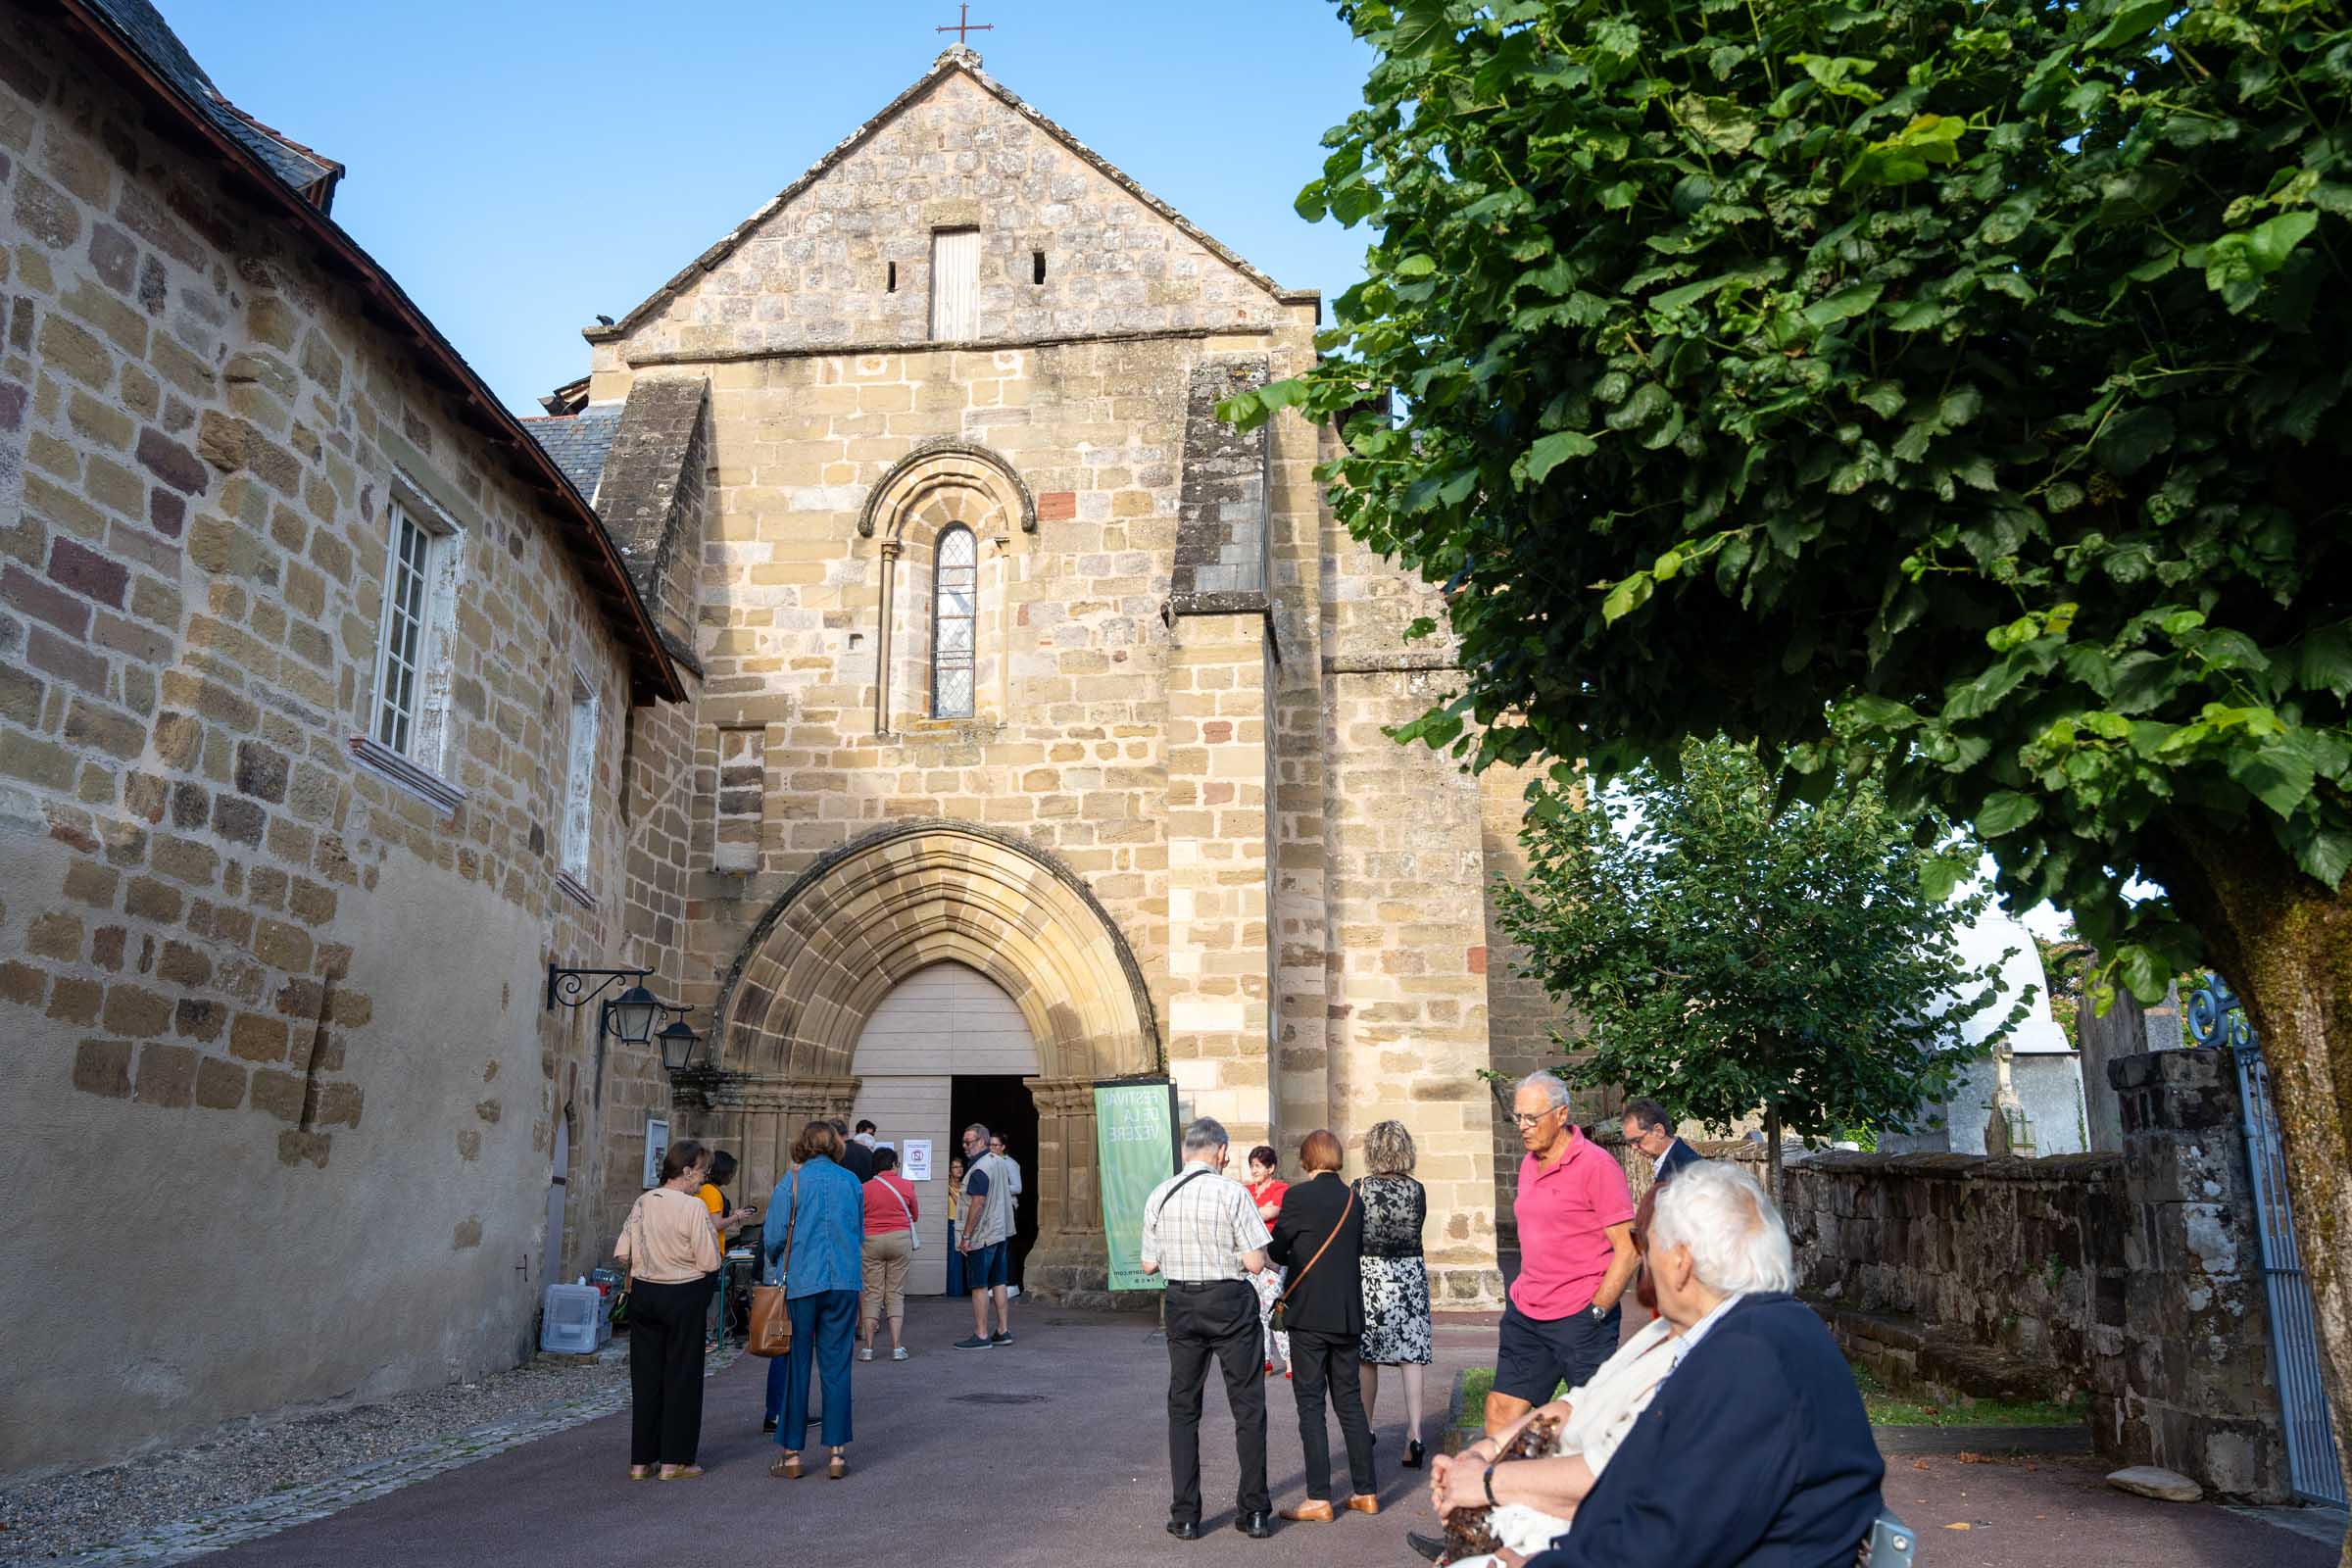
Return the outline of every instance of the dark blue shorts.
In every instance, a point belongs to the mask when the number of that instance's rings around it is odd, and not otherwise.
[[[1501,1324],[1494,1392],[1539,1406],[1550,1400],[1562,1384],[1571,1391],[1587,1382],[1619,1345],[1622,1309],[1613,1305],[1598,1323],[1583,1310],[1559,1320],[1533,1320],[1513,1304],[1507,1307]]]
[[[987,1247],[975,1248],[961,1254],[963,1283],[966,1294],[975,1294],[984,1290],[1008,1284],[1009,1245],[1005,1240]]]

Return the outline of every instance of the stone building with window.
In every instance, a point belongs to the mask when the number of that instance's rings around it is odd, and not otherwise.
[[[1278,285],[951,48],[911,87],[615,323],[587,329],[593,362],[536,424],[636,561],[693,562],[692,638],[706,683],[696,710],[696,840],[688,857],[687,997],[710,1017],[717,1068],[678,1123],[739,1152],[760,1193],[807,1115],[872,1116],[886,1141],[929,1140],[935,1158],[924,1223],[937,1227],[952,1130],[974,1118],[1010,1132],[1036,1202],[1027,1283],[1069,1294],[1100,1288],[1103,1269],[1091,1089],[1107,1078],[1168,1074],[1184,1114],[1215,1114],[1245,1149],[1329,1124],[1350,1139],[1392,1114],[1414,1128],[1432,1200],[1431,1262],[1442,1299],[1485,1305],[1496,1297],[1495,1223],[1498,1130],[1479,1067],[1530,1063],[1544,1051],[1543,1009],[1489,960],[1485,887],[1491,862],[1514,850],[1519,780],[1475,781],[1383,735],[1445,690],[1444,655],[1401,637],[1430,595],[1355,547],[1325,507],[1311,472],[1327,435],[1293,416],[1243,435],[1216,420],[1218,400],[1310,363],[1320,297]],[[708,497],[697,516],[664,508],[698,482]],[[937,1245],[917,1255],[918,1290],[943,1267]]]
[[[668,1093],[645,1051],[610,1051],[585,1013],[542,1005],[549,961],[642,965],[679,989],[690,731],[691,664],[673,657],[623,554],[560,469],[328,212],[340,167],[260,124],[223,98],[144,0],[8,4],[0,10],[0,1007],[9,1067],[0,1117],[13,1206],[0,1235],[0,1303],[12,1348],[0,1370],[0,1472],[106,1457],[259,1409],[469,1377],[528,1354],[539,1285],[593,1264],[640,1189],[645,1126]]]
[[[540,1287],[599,1262],[663,1139],[704,1135],[743,1157],[738,1196],[763,1198],[803,1118],[871,1115],[889,1142],[932,1146],[924,1223],[936,1231],[954,1128],[978,1119],[1006,1132],[1027,1174],[1030,1289],[1088,1298],[1104,1280],[1091,1090],[1105,1079],[1168,1077],[1183,1114],[1219,1116],[1242,1147],[1402,1118],[1418,1138],[1440,1301],[1495,1303],[1498,1186],[1514,1146],[1478,1072],[1543,1058],[1545,1009],[1494,951],[1487,878],[1514,853],[1519,780],[1472,778],[1383,734],[1448,689],[1444,654],[1402,639],[1431,597],[1351,543],[1310,473],[1330,435],[1290,415],[1245,435],[1216,420],[1218,400],[1310,362],[1319,298],[1280,287],[953,50],[801,178],[590,342],[588,373],[516,420],[327,210],[342,170],[231,106],[143,0],[0,1],[0,1013],[13,1057],[5,1120],[22,1205],[0,1238],[0,1294],[22,1355],[1,1374],[0,1472],[99,1456],[250,1411],[467,1376],[527,1354]],[[549,964],[639,969],[709,1037],[710,1070],[683,1081],[547,996]]]

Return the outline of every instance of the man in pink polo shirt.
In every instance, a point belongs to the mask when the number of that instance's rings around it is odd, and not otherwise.
[[[1627,1178],[1617,1160],[1583,1136],[1570,1119],[1568,1086],[1551,1072],[1538,1071],[1520,1082],[1514,1095],[1514,1116],[1525,1151],[1514,1204],[1521,1254],[1521,1268],[1511,1287],[1501,1329],[1495,1379],[1485,1407],[1486,1430],[1496,1431],[1550,1397],[1559,1384],[1574,1389],[1590,1379],[1620,1343],[1620,1298],[1636,1273],[1638,1257],[1631,1232],[1635,1209]]]

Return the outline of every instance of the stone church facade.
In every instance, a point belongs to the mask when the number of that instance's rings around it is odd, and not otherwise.
[[[13,1069],[5,1120],[20,1194],[73,1181],[0,1232],[0,1289],[12,1326],[56,1354],[1,1371],[0,1472],[109,1455],[243,1413],[473,1375],[527,1355],[540,1287],[603,1262],[656,1140],[702,1135],[742,1155],[741,1194],[762,1200],[806,1116],[870,1115],[893,1142],[933,1142],[926,1227],[936,1230],[953,1124],[984,1107],[1015,1135],[1036,1202],[1030,1289],[1092,1298],[1104,1278],[1091,1090],[1105,1079],[1169,1078],[1183,1114],[1218,1116],[1242,1146],[1401,1118],[1419,1140],[1440,1302],[1496,1303],[1498,1181],[1516,1145],[1478,1070],[1533,1066],[1549,1018],[1503,959],[1485,887],[1515,846],[1518,781],[1471,778],[1382,734],[1446,690],[1444,659],[1400,638],[1429,594],[1352,545],[1310,477],[1327,435],[1291,415],[1245,436],[1214,419],[1218,399],[1310,362],[1319,300],[1279,287],[953,51],[802,178],[616,323],[590,329],[589,374],[516,421],[327,211],[342,171],[222,98],[144,0],[0,1],[0,1004]],[[682,1079],[545,996],[549,964],[639,969],[709,1037],[709,1069]],[[138,1244],[93,1267],[92,1212],[124,1214]]]
[[[1165,1071],[1186,1113],[1218,1116],[1243,1148],[1330,1125],[1351,1139],[1392,1114],[1414,1128],[1432,1202],[1431,1265],[1442,1299],[1491,1305],[1496,1296],[1494,1100],[1476,1072],[1493,1061],[1501,963],[1490,964],[1484,888],[1518,784],[1479,784],[1383,735],[1445,689],[1444,661],[1401,640],[1430,596],[1358,549],[1333,519],[1311,475],[1324,435],[1296,416],[1239,435],[1214,417],[1218,400],[1311,363],[1320,298],[1278,286],[951,49],[918,83],[617,323],[589,329],[593,366],[539,429],[574,449],[612,427],[602,467],[575,475],[649,572],[647,599],[690,611],[700,673],[686,999],[710,1009],[722,1075],[680,1123],[742,1152],[754,1193],[773,1181],[798,1123],[814,1112],[874,1116],[885,1139],[929,1138],[945,1158],[956,1063],[950,1019],[932,1056],[865,1042],[875,1011],[927,967],[953,963],[987,979],[1027,1021],[1039,1209],[1030,1284],[1083,1291],[1102,1280],[1092,1086]],[[698,508],[639,507],[701,485]]]

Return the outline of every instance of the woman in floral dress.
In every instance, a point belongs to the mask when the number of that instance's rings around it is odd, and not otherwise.
[[[1272,1375],[1279,1355],[1286,1378],[1290,1376],[1291,1355],[1288,1335],[1273,1331],[1269,1315],[1281,1293],[1286,1270],[1271,1266],[1251,1278],[1259,1298],[1265,1373]],[[1279,1213],[1289,1185],[1278,1177],[1278,1154],[1271,1146],[1258,1146],[1249,1154],[1250,1179],[1246,1186],[1260,1214],[1270,1228]]]
[[[1382,1366],[1398,1368],[1403,1386],[1408,1440],[1401,1464],[1418,1469],[1423,1463],[1424,1375],[1434,1356],[1430,1292],[1421,1240],[1427,1209],[1425,1189],[1410,1174],[1417,1160],[1413,1139],[1401,1122],[1390,1120],[1377,1123],[1366,1135],[1364,1155],[1369,1174],[1354,1184],[1365,1222],[1360,1266],[1364,1312],[1360,1353],[1364,1408],[1371,1418]]]

